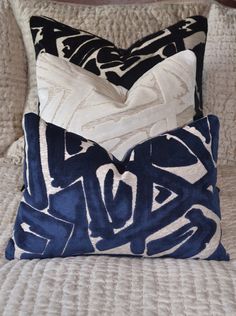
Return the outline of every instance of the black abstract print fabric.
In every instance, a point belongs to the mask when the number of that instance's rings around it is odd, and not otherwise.
[[[67,59],[71,62],[92,72],[97,75],[105,78],[114,84],[122,86],[129,90],[135,81],[151,68],[158,63],[178,52],[188,49],[192,50],[195,54],[197,58],[195,105],[196,113],[195,118],[202,117],[202,76],[203,62],[207,30],[207,21],[205,17],[199,16],[195,16],[189,17],[165,29],[149,35],[139,40],[126,49],[119,48],[109,41],[100,37],[85,31],[76,29],[46,17],[34,16],[30,18],[30,25],[36,54],[36,58],[40,52],[45,52]]]

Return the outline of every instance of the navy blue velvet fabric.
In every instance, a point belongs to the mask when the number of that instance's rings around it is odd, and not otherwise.
[[[24,173],[25,189],[23,197],[20,203],[12,236],[6,248],[7,259],[20,258],[24,259],[62,257],[89,254],[106,254],[185,258],[196,258],[228,261],[229,257],[221,243],[219,196],[216,186],[217,171],[216,167],[219,125],[217,117],[209,116],[198,120],[182,128],[178,128],[138,144],[128,152],[123,161],[119,161],[97,144],[54,125],[45,123],[35,113],[26,114],[24,122],[25,138],[25,168]]]

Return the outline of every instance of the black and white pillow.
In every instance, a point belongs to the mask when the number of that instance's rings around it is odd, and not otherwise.
[[[76,29],[49,18],[38,16],[33,16],[30,20],[30,25],[36,54],[36,58],[40,52],[46,52],[59,57],[64,58],[75,64],[104,78],[116,85],[120,85],[128,89],[148,70],[158,63],[178,52],[188,49],[192,50],[196,54],[197,60],[196,85],[195,98],[195,107],[196,113],[195,118],[202,117],[202,76],[203,62],[207,30],[207,18],[200,16],[195,16],[189,17],[165,29],[149,35],[139,40],[126,49],[119,48],[109,41],[93,34],[82,30]]]

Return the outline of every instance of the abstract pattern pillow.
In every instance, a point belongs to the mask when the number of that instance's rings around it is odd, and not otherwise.
[[[98,144],[51,124],[47,124],[34,113],[30,113],[25,116],[24,124],[25,138],[25,190],[18,211],[12,237],[7,245],[6,254],[7,259],[19,258],[24,259],[74,256],[84,254],[107,254],[181,258],[195,258],[221,260],[228,260],[229,258],[221,243],[219,197],[216,185],[216,167],[219,126],[218,119],[214,116],[205,117],[184,127],[173,130],[139,144],[132,148],[123,162],[118,161]]]
[[[157,135],[163,132],[177,127],[191,121],[194,114],[194,97],[196,66],[196,57],[192,51],[188,50],[176,54],[166,59],[149,70],[139,78],[129,90],[121,86],[117,86],[102,78],[66,60],[44,53],[38,57],[36,69],[40,107],[40,115],[45,121],[64,128],[68,131],[81,135],[98,143],[113,154],[117,158],[121,160],[127,151],[136,144],[146,139]]]
[[[193,50],[197,58],[196,86],[195,103],[196,117],[202,116],[202,76],[203,62],[207,30],[207,21],[205,17],[199,16],[195,16],[187,18],[165,29],[147,36],[139,40],[127,49],[122,49],[117,47],[109,41],[90,33],[76,29],[46,17],[34,16],[30,18],[30,24],[36,55],[37,57],[40,52],[45,52],[67,59],[71,62],[80,66],[91,72],[108,80],[116,85],[120,85],[129,90],[135,82],[147,71],[158,63],[178,52],[188,49]]]

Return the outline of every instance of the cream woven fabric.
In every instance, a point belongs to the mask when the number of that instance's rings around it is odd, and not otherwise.
[[[96,142],[121,161],[127,152],[138,143],[167,131],[183,125],[191,121],[194,115],[194,99],[196,68],[196,56],[192,51],[186,50],[172,56],[153,67],[141,76],[129,90],[121,86],[114,85],[107,80],[96,75],[72,63],[49,54],[41,54],[38,59],[36,68],[38,92],[40,104],[40,116],[47,122],[52,123],[69,131],[83,136]]]
[[[221,125],[220,137],[219,160],[221,164],[226,164],[235,165],[236,161],[236,9],[227,8],[220,5],[214,4],[211,8],[208,23],[208,35],[206,47],[204,69],[203,95],[205,112],[216,114],[219,117]]]
[[[3,153],[12,142],[22,135],[21,122],[23,109],[25,101],[27,82],[26,64],[25,53],[20,32],[15,19],[7,1],[5,0],[1,0],[0,3],[0,157]]]

